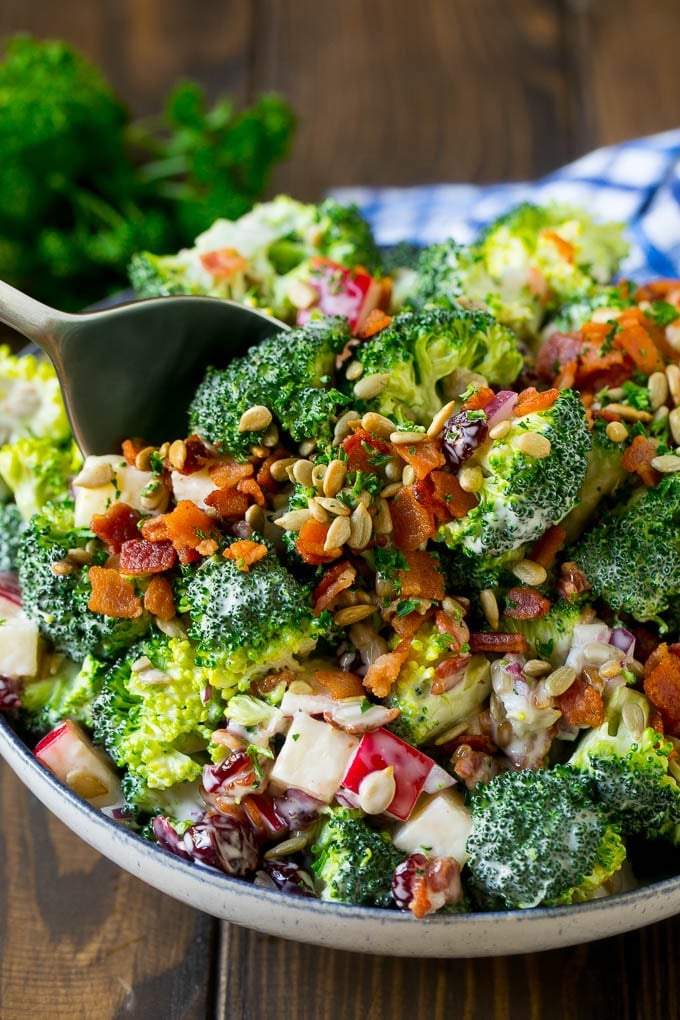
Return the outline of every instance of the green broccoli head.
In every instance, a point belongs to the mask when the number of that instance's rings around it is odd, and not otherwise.
[[[470,720],[477,714],[488,697],[491,687],[489,662],[484,655],[476,654],[467,660],[461,659],[456,683],[448,690],[435,694],[432,689],[437,678],[436,667],[451,658],[450,639],[431,622],[422,626],[413,639],[407,660],[402,667],[387,699],[388,707],[400,709],[400,715],[391,727],[400,737],[417,746],[432,740],[458,724]]]
[[[605,721],[600,727],[585,731],[570,761],[572,766],[590,775],[594,780],[599,798],[625,834],[640,834],[649,839],[666,839],[675,844],[680,843],[680,786],[670,767],[669,759],[674,750],[672,742],[655,731],[649,724],[650,704],[642,693],[626,687],[619,687],[613,693],[606,707]]]
[[[433,305],[441,305],[445,307],[453,303],[464,292],[465,264],[469,256],[469,250],[451,239],[431,245],[421,250],[413,267],[416,273],[414,286],[406,304],[417,310]]]
[[[394,318],[390,326],[358,347],[354,355],[363,367],[362,383],[372,375],[390,376],[376,397],[366,402],[367,406],[397,420],[428,424],[446,401],[455,396],[448,384],[458,369],[482,374],[492,384],[510,385],[521,369],[522,359],[513,334],[484,312],[472,312],[460,307],[430,309],[420,314],[405,313]]]
[[[587,465],[577,504],[561,522],[566,534],[566,542],[573,542],[581,535],[592,519],[601,501],[615,492],[630,480],[630,475],[622,466],[624,444],[612,441],[606,434],[606,421],[596,420],[591,431],[591,447],[587,455]]]
[[[467,466],[479,465],[484,475],[478,503],[464,518],[445,524],[437,534],[436,539],[473,556],[498,557],[537,539],[552,525],[558,523],[576,503],[585,476],[590,437],[584,410],[577,393],[564,389],[550,408],[512,419],[509,431],[501,438],[482,445],[472,457],[465,461]],[[447,436],[445,428],[444,441],[446,446]]]
[[[680,591],[680,474],[665,476],[658,486],[636,490],[624,506],[614,508],[601,523],[585,534],[571,550],[570,556],[585,573],[595,595],[604,599],[615,612],[627,612],[640,621],[654,620],[664,627],[664,614],[671,609]]]
[[[252,406],[263,405],[270,410],[281,427],[297,442],[314,437],[322,443],[331,440],[336,417],[345,400],[332,386],[336,358],[350,338],[345,319],[328,318],[311,322],[305,327],[271,337],[249,351],[243,358],[234,359],[226,369],[210,368],[193,398],[189,411],[190,428],[221,449],[246,458],[252,445],[261,441],[263,431],[239,431],[239,423],[244,412]]]
[[[320,232],[317,244],[320,253],[333,261],[351,268],[362,266],[372,273],[381,269],[381,256],[374,239],[371,227],[361,214],[356,205],[344,206],[332,198],[327,198],[318,207],[318,227]]]
[[[189,635],[197,644],[199,661],[215,668],[214,684],[221,688],[247,689],[252,678],[274,670],[296,666],[296,657],[306,655],[314,649],[321,635],[329,629],[329,614],[313,615],[309,589],[300,584],[278,560],[274,552],[270,550],[264,558],[244,572],[233,561],[217,555],[205,560],[197,567],[187,566],[177,586],[178,610],[190,616]]]
[[[394,906],[392,895],[392,881],[395,869],[407,856],[393,846],[389,834],[370,828],[361,811],[340,807],[330,808],[312,849],[312,869],[322,885],[321,898],[325,900],[380,907]]]
[[[130,283],[137,297],[141,299],[182,294],[197,294],[204,293],[199,286],[187,278],[186,267],[176,255],[158,255],[146,251],[134,253],[127,268]]]
[[[472,830],[467,842],[468,864],[472,887],[484,906],[520,909],[574,901],[590,894],[620,868],[625,858],[625,850],[603,807],[597,803],[594,783],[591,778],[568,766],[556,766],[551,769],[522,770],[503,773],[468,794],[472,809]]]
[[[26,522],[18,507],[15,503],[0,503],[0,571],[16,571],[18,553],[21,545],[23,533],[26,527]]]
[[[48,437],[31,437],[25,436],[0,448],[0,476],[10,490],[23,517],[27,521],[46,503],[70,498],[70,482],[82,464],[82,455],[72,438],[58,442]]]
[[[29,522],[23,535],[17,558],[17,566],[24,610],[58,651],[64,652],[77,662],[82,662],[88,654],[109,660],[136,641],[149,629],[150,619],[146,612],[134,619],[115,618],[91,611],[88,607],[91,591],[88,575],[89,565],[105,563],[108,553],[87,529],[75,529],[73,522],[73,503],[48,505]],[[84,564],[69,556],[71,550],[83,550],[87,546],[92,557],[91,562]]]
[[[210,736],[223,718],[224,702],[213,683],[213,671],[197,665],[195,650],[188,640],[157,635],[129,649],[128,654],[110,667],[104,678],[102,688],[93,705],[94,739],[103,746],[115,762],[152,789],[163,789],[198,778]]]
[[[89,728],[93,725],[93,702],[101,689],[106,665],[89,654],[80,665],[65,657],[58,659],[53,672],[36,680],[26,682],[22,690],[22,707],[30,718],[30,728],[40,733],[46,733],[63,720],[68,718]]]

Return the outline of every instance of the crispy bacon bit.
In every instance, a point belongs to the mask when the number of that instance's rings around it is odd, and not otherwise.
[[[435,615],[435,623],[439,632],[447,635],[452,639],[450,646],[452,650],[458,650],[469,641],[469,628],[462,618],[458,619],[443,610],[438,610]]]
[[[193,434],[184,440],[185,454],[184,462],[182,465],[180,474],[188,475],[204,468],[205,464],[212,460],[213,455],[208,450],[200,436]]]
[[[562,365],[554,379],[555,386],[558,390],[569,389],[573,387],[575,383],[578,364],[577,360],[573,359]]]
[[[395,545],[403,552],[416,550],[421,544],[433,536],[437,530],[433,514],[417,500],[413,486],[403,486],[388,503],[393,526],[393,536]]]
[[[329,563],[341,556],[342,548],[333,548],[325,551],[324,545],[330,525],[318,522],[311,517],[303,525],[295,542],[296,549],[304,561],[311,565],[319,565]]]
[[[181,563],[193,562],[201,555],[197,551],[202,542],[208,539],[218,540],[219,536],[215,531],[212,519],[190,500],[181,500],[172,512],[145,521],[141,529],[143,536],[152,542],[170,540],[175,548]]]
[[[441,522],[445,523],[453,518],[462,519],[472,509],[477,505],[478,499],[475,493],[464,491],[456,475],[446,471],[434,470],[423,479],[416,481],[413,486],[416,499]]]
[[[314,615],[318,616],[325,610],[330,609],[341,592],[351,587],[356,578],[356,569],[348,561],[344,560],[325,571],[319,583],[314,590],[313,595]]]
[[[461,406],[459,410],[461,412],[483,409],[493,400],[495,396],[494,391],[490,388],[485,386],[481,386],[470,395]]]
[[[645,677],[643,683],[644,692],[652,704],[659,712],[662,718],[665,732],[673,736],[680,736],[680,657],[670,652],[666,645],[666,654],[657,656],[655,661],[648,670],[649,660],[645,668]]]
[[[566,542],[567,535],[565,529],[558,525],[553,525],[536,541],[532,547],[529,558],[534,562],[542,566],[547,570],[551,567],[557,554]]]
[[[559,396],[559,390],[555,388],[549,389],[541,392],[537,391],[535,387],[528,387],[518,394],[518,399],[513,411],[515,417],[521,417],[531,413],[535,413],[546,409],[552,406]]]
[[[258,482],[253,478],[244,478],[237,485],[237,490],[241,493],[249,497],[260,507],[264,507],[266,502],[264,494]]]
[[[367,339],[377,334],[389,326],[392,321],[392,317],[386,314],[378,308],[374,308],[368,315],[363,324],[356,334],[359,339]]]
[[[572,561],[567,561],[561,564],[560,571],[561,575],[557,583],[557,592],[568,601],[572,601],[580,594],[590,589],[590,585],[584,572]]]
[[[413,853],[395,869],[392,888],[395,901],[400,909],[411,911],[416,918],[420,919],[448,904],[452,905],[460,901],[463,894],[460,876],[460,864],[452,857],[428,857],[420,853]]]
[[[262,697],[274,690],[282,684],[289,685],[295,678],[295,674],[288,669],[269,673],[262,677],[258,677],[252,681],[251,690],[255,695]]]
[[[176,550],[170,541],[153,542],[141,537],[124,542],[120,552],[120,572],[127,575],[140,575],[161,573],[171,568],[175,565],[177,558]]]
[[[487,750],[476,749],[466,743],[461,743],[451,762],[453,771],[463,782],[467,789],[474,789],[481,783],[487,783],[498,773],[498,767],[496,762]]]
[[[453,689],[462,678],[465,670],[471,659],[471,655],[467,653],[447,658],[441,661],[435,668],[435,678],[432,682],[431,687],[431,692],[436,695],[444,694],[449,690]]]
[[[342,448],[347,456],[346,465],[348,472],[361,471],[365,473],[374,473],[375,464],[371,461],[392,455],[392,445],[362,428],[358,428],[342,442]]]
[[[568,365],[572,365],[576,368],[582,347],[582,340],[578,335],[554,332],[541,346],[536,359],[536,372],[540,379],[552,383],[559,371]]]
[[[413,597],[427,599],[434,601],[441,601],[445,594],[445,581],[439,565],[439,561],[427,551],[419,550],[409,550],[403,553],[407,564],[406,568],[396,572],[401,591],[401,595],[404,599]]]
[[[526,587],[518,586],[510,589],[507,594],[507,600],[504,615],[512,619],[525,620],[542,618],[547,615],[551,607],[550,601],[534,589]]]
[[[402,617],[395,615],[391,621],[391,625],[396,634],[402,639],[406,639],[410,642],[418,631],[427,620],[431,618],[431,612],[423,614],[414,611]]]
[[[361,697],[364,693],[364,687],[360,677],[353,673],[344,671],[340,669],[325,668],[314,670],[314,678],[331,696],[332,700],[341,700],[346,698]]]
[[[604,722],[604,704],[601,694],[584,679],[578,678],[558,699],[558,706],[566,722],[573,726],[598,727]]]
[[[363,686],[378,698],[384,698],[388,696],[392,686],[398,677],[401,669],[409,654],[411,643],[411,639],[403,639],[393,651],[385,653],[377,658],[369,667],[363,679]]]
[[[221,489],[226,489],[235,487],[242,479],[252,476],[254,472],[254,466],[250,463],[238,463],[225,460],[219,460],[210,466],[209,471],[209,476],[216,488]]]
[[[417,478],[421,480],[427,477],[433,470],[443,467],[446,463],[446,459],[442,451],[440,440],[427,439],[414,444],[402,443],[394,445],[394,452],[413,468]]]
[[[652,466],[651,461],[657,454],[657,441],[637,434],[624,452],[621,463],[625,470],[632,473],[637,473],[644,484],[651,487],[657,484],[661,476]]]
[[[243,517],[250,504],[247,494],[241,492],[234,488],[218,488],[209,493],[205,498],[204,503],[217,511],[219,518],[232,519],[239,519]]]
[[[251,566],[264,558],[267,554],[267,548],[263,543],[250,540],[241,540],[233,543],[224,550],[223,556],[234,561],[239,570],[247,572]]]
[[[139,529],[138,525],[141,518],[139,513],[127,504],[119,502],[111,505],[104,514],[95,514],[92,519],[90,527],[94,534],[114,553],[119,553],[124,543],[128,541],[139,537]]]
[[[480,652],[497,653],[501,654],[510,653],[524,654],[529,650],[526,636],[519,634],[495,631],[497,632],[474,632],[470,634],[470,649],[472,653]]]
[[[162,620],[171,620],[176,614],[172,586],[168,578],[155,575],[150,581],[144,595],[144,608]]]
[[[280,486],[273,477],[271,473],[271,466],[278,460],[288,457],[289,455],[285,449],[281,447],[278,448],[265,459],[259,467],[255,476],[258,485],[264,490],[271,493],[277,492]]]
[[[143,438],[137,437],[124,440],[122,444],[122,452],[127,464],[134,466],[138,454],[149,445]]]
[[[96,566],[91,566],[88,575],[92,590],[88,604],[90,611],[118,618],[134,619],[142,615],[143,610],[141,598],[136,594],[132,581],[123,577],[114,569]]]

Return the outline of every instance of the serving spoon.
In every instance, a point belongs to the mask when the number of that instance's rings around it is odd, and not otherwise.
[[[0,320],[40,347],[54,364],[75,439],[83,455],[115,452],[124,438],[139,436],[155,444],[186,435],[188,405],[208,366],[224,367],[234,356],[242,355],[249,347],[288,327],[271,316],[233,301],[197,296],[174,296],[135,301],[100,310],[74,314],[58,312],[0,280]]]

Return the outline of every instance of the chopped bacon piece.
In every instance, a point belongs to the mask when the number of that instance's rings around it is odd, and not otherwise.
[[[433,484],[433,490],[432,497],[435,502],[435,515],[447,521],[452,518],[461,519],[467,515],[478,503],[478,498],[475,493],[464,490],[461,486],[457,476],[446,471],[433,470],[429,476]]]
[[[379,308],[374,308],[368,315],[363,324],[356,334],[359,339],[367,339],[377,334],[390,325],[392,321],[392,317],[388,315]]]
[[[170,541],[152,542],[144,538],[140,537],[124,542],[120,552],[120,572],[126,575],[140,575],[161,573],[171,568],[175,565],[177,558],[176,550]]]
[[[656,371],[663,371],[665,366],[654,341],[649,328],[646,328],[644,314],[639,308],[635,307],[624,310],[619,319],[620,330],[616,334],[613,341],[614,346],[625,351],[639,372],[649,375]]]
[[[202,253],[199,258],[204,268],[216,279],[227,280],[237,274],[244,272],[248,265],[248,261],[236,249],[228,247]]]
[[[530,554],[530,559],[547,570],[551,567],[559,550],[565,545],[567,536],[565,529],[558,525],[553,525],[536,541],[532,547]]]
[[[258,484],[263,490],[272,493],[277,492],[280,486],[271,473],[271,468],[274,463],[279,460],[290,456],[283,447],[279,447],[262,462],[257,471],[255,477]]]
[[[264,494],[261,487],[255,479],[249,477],[241,480],[237,485],[237,490],[247,496],[252,498],[253,502],[259,506],[264,507],[266,502]]]
[[[431,511],[419,503],[412,486],[403,486],[388,503],[393,526],[393,536],[395,544],[402,551],[416,550],[421,544],[431,538],[437,530],[434,517]]]
[[[467,789],[474,789],[481,783],[487,783],[499,772],[497,763],[490,753],[465,746],[461,746],[459,751],[452,759],[452,768],[455,775],[462,780]]]
[[[119,553],[124,543],[139,536],[139,523],[141,519],[140,514],[133,508],[124,503],[113,503],[104,514],[94,514],[90,526],[95,535],[108,546],[112,553]]]
[[[590,585],[584,572],[573,561],[566,561],[560,565],[560,577],[557,583],[557,590],[559,595],[571,602],[580,594],[590,589]]]
[[[141,529],[144,537],[153,542],[169,539],[175,548],[182,563],[193,562],[201,555],[196,551],[203,541],[219,539],[219,535],[215,530],[212,519],[190,500],[181,500],[172,512],[145,521]]]
[[[137,455],[149,445],[143,438],[137,437],[125,439],[122,444],[122,453],[127,463],[133,467],[135,464]]]
[[[392,455],[392,445],[362,428],[357,428],[355,432],[343,441],[342,448],[347,457],[346,464],[348,472],[361,471],[365,473],[374,473],[375,464],[371,463],[371,459],[381,458]]]
[[[647,677],[654,669],[669,653],[669,646],[665,641],[657,644],[648,654],[644,662],[644,676]]]
[[[226,489],[219,488],[214,490],[206,496],[204,502],[215,510],[220,518],[235,519],[242,518],[251,504],[247,495],[233,488]]]
[[[200,436],[193,434],[184,440],[185,456],[180,472],[184,475],[192,474],[204,467],[206,463],[213,459],[211,454],[208,450]]]
[[[560,391],[554,388],[539,392],[533,387],[528,387],[519,394],[517,402],[513,410],[514,416],[519,417],[545,410],[553,405],[557,399]]]
[[[446,459],[442,451],[440,441],[433,439],[427,439],[414,444],[402,443],[394,445],[394,452],[411,466],[419,480],[426,478],[432,471],[445,465]]]
[[[210,478],[217,489],[226,489],[235,487],[242,479],[252,476],[254,472],[254,465],[248,462],[244,463],[232,462],[225,460],[219,460],[210,466],[209,471]]]
[[[495,397],[494,391],[490,388],[485,386],[481,386],[467,398],[458,411],[463,412],[473,410],[479,410],[485,408]]]
[[[363,679],[363,686],[378,698],[384,698],[388,696],[392,686],[398,677],[404,663],[408,657],[411,645],[411,639],[403,639],[393,651],[385,653],[377,658],[369,667]]]
[[[578,363],[575,359],[567,362],[561,367],[554,379],[555,387],[559,390],[568,389],[572,388],[575,383]]]
[[[403,555],[407,562],[407,567],[396,572],[401,588],[401,594],[403,598],[417,597],[434,601],[440,601],[444,598],[445,592],[444,578],[439,565],[439,561],[428,552],[408,550]]]
[[[330,609],[341,592],[351,587],[356,578],[356,569],[346,559],[327,569],[313,592],[314,615],[318,616],[325,610]]]
[[[176,614],[172,586],[168,578],[155,575],[151,580],[144,594],[144,608],[162,620],[172,619]]]
[[[645,485],[650,487],[656,485],[660,479],[661,475],[651,464],[652,459],[657,456],[657,441],[637,434],[631,444],[624,451],[621,464],[626,471],[637,474]]]
[[[601,694],[584,679],[578,678],[558,699],[559,708],[566,722],[573,726],[598,727],[604,722],[604,704]]]
[[[303,525],[295,542],[296,549],[304,561],[311,565],[319,565],[331,562],[341,556],[342,552],[341,548],[324,549],[324,545],[330,525],[318,522],[314,518],[310,518]]]
[[[224,550],[223,556],[236,562],[238,569],[244,572],[248,572],[250,566],[258,562],[266,556],[268,551],[266,546],[262,543],[246,539],[234,542]]]
[[[465,653],[447,658],[441,661],[435,668],[435,678],[432,682],[431,687],[431,692],[436,695],[442,694],[453,688],[462,677],[464,672],[471,659],[471,654]]]
[[[576,365],[583,345],[581,338],[577,335],[555,332],[542,344],[536,359],[536,372],[540,379],[546,382],[552,382],[561,369],[568,364]]]
[[[89,568],[88,576],[91,587],[91,592],[88,607],[90,611],[118,618],[134,619],[142,615],[143,610],[141,598],[136,594],[134,585],[129,579],[121,576],[117,570],[105,567],[93,566]]]
[[[439,632],[448,635],[452,640],[450,646],[452,650],[457,650],[469,642],[469,628],[463,619],[457,619],[442,609],[436,612],[435,617],[435,623]]]
[[[431,613],[422,614],[415,611],[401,617],[396,615],[392,618],[391,625],[396,634],[402,639],[406,639],[410,642],[426,620],[430,618]]]
[[[551,607],[550,601],[534,589],[527,587],[518,586],[510,589],[507,593],[507,603],[503,614],[512,619],[525,620],[542,618],[547,615]]]
[[[364,688],[361,678],[356,674],[338,669],[327,668],[314,670],[314,678],[331,696],[333,700],[341,700],[346,698],[361,697],[364,693]]]
[[[645,669],[645,677],[643,683],[644,692],[652,704],[660,712],[664,726],[664,731],[672,736],[680,736],[680,657],[670,652],[666,646],[666,654],[658,656],[653,665],[648,669],[649,659]]]
[[[495,631],[493,632],[474,632],[470,634],[470,649],[472,653],[480,652],[497,653],[501,654],[510,653],[525,654],[529,648],[526,637],[522,634]]]

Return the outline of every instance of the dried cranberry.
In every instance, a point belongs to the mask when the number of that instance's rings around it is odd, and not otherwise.
[[[200,821],[189,826],[183,835],[179,835],[168,818],[156,817],[152,824],[155,837],[163,848],[186,860],[194,860],[223,871],[228,874],[241,877],[257,869],[259,853],[254,836],[250,830],[238,817],[208,811]]]
[[[275,887],[286,894],[314,897],[313,883],[309,876],[298,864],[290,860],[269,860],[265,859],[262,866],[262,870],[271,880]]]
[[[427,873],[428,861],[424,854],[413,853],[396,867],[392,882],[392,894],[397,907],[402,910],[409,910],[415,894],[415,880]]]
[[[0,676],[0,711],[7,711],[19,708],[21,703],[17,688],[17,682],[8,677]]]
[[[442,433],[442,441],[443,451],[450,466],[456,471],[486,440],[488,433],[488,426],[485,416],[478,416],[481,412],[475,411],[462,411],[450,417],[445,424]]]

